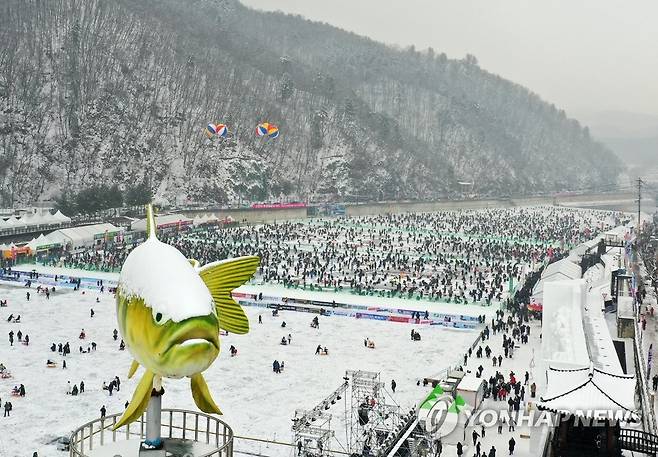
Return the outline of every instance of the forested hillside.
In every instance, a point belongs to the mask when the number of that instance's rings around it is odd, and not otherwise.
[[[454,61],[437,51],[397,50],[324,24],[289,15],[252,11],[235,0],[6,0],[0,3],[0,163],[1,205],[8,205],[75,194],[98,185],[149,186],[159,196],[221,202],[237,199],[264,200],[269,198],[422,199],[453,195],[459,190],[458,181],[474,182],[475,191],[483,195],[535,192],[610,185],[622,168],[617,159],[574,120],[526,89],[480,69],[474,56]],[[273,140],[258,139],[253,130],[262,120],[278,124],[282,136]],[[202,131],[207,122],[223,122],[229,126],[229,138],[209,140]]]

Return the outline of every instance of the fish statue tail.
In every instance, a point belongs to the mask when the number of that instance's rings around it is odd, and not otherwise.
[[[239,304],[232,298],[231,291],[248,281],[255,274],[261,260],[256,256],[245,256],[211,263],[196,269],[211,293],[216,309],[219,320],[219,328],[235,334],[246,334],[249,330],[249,323],[247,317]]]

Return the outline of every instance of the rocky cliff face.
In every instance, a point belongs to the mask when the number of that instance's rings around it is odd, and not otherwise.
[[[0,196],[4,206],[78,192],[99,183],[131,186],[145,182],[160,196],[221,202],[235,199],[300,198],[330,196],[342,199],[420,199],[451,195],[459,190],[458,181],[473,182],[475,191],[483,195],[532,192],[610,186],[622,169],[618,160],[574,120],[523,87],[480,69],[474,56],[454,61],[435,51],[397,50],[335,28],[288,15],[252,11],[234,0],[6,0],[0,7]],[[255,125],[265,120],[279,125],[281,136],[273,141],[255,137]],[[229,138],[209,140],[202,131],[207,122],[222,122],[229,126]]]

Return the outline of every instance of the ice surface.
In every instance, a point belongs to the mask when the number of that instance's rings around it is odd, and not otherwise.
[[[430,389],[416,386],[417,379],[434,374],[446,366],[458,363],[463,353],[478,335],[477,331],[455,331],[435,326],[414,326],[396,323],[319,316],[320,329],[310,328],[311,314],[281,311],[276,319],[268,311],[249,307],[245,310],[251,322],[251,332],[245,336],[231,335],[220,338],[224,349],[215,363],[204,374],[214,398],[237,435],[291,442],[291,428],[295,408],[311,409],[340,385],[346,369],[380,371],[388,387],[394,378],[398,386],[393,397],[404,409],[412,407],[426,396]],[[121,412],[139,380],[142,368],[132,380],[125,379],[131,360],[129,351],[118,351],[119,341],[112,340],[112,330],[117,327],[113,294],[90,291],[58,291],[48,300],[33,290],[30,302],[25,299],[26,289],[0,286],[0,298],[8,300],[8,308],[0,308],[0,324],[6,338],[0,344],[0,360],[13,374],[13,379],[0,379],[0,396],[3,402],[10,398],[15,408],[9,418],[0,418],[0,456],[30,455],[35,449],[41,457],[65,455],[46,443],[99,416],[99,408],[105,404],[108,415]],[[163,406],[196,410],[187,380],[165,380]],[[283,446],[265,449],[267,445],[238,440],[235,448],[262,452],[272,456],[290,455],[290,448]],[[334,415],[332,424],[337,430],[344,430],[345,406],[341,400],[327,412]],[[62,357],[50,351],[50,344],[71,342],[72,354],[67,357],[67,370],[62,369]],[[5,335],[19,330],[30,336],[30,346],[16,344],[10,347]],[[111,397],[100,388],[103,382],[109,382],[117,374],[121,379],[121,390]],[[65,394],[68,380],[74,383],[85,382],[85,393],[75,398]],[[24,398],[9,397],[10,388],[21,383],[25,385],[28,395]],[[285,362],[285,371],[277,375],[271,370],[274,359]],[[80,354],[78,346],[85,348],[93,341],[99,345],[96,352]],[[422,334],[422,342],[412,342],[408,336],[412,327]],[[22,315],[22,324],[7,323],[6,318],[10,313]],[[314,356],[318,343],[330,350],[330,356]],[[376,350],[365,348],[362,341],[367,337],[376,342]],[[293,344],[284,347],[278,343],[290,332]],[[48,357],[58,363],[58,368],[45,368]],[[238,356],[230,357],[227,347],[236,345]],[[82,327],[88,336],[84,341],[77,340]],[[260,312],[263,319],[263,325],[257,325]],[[96,317],[90,318],[90,308],[94,309]],[[343,431],[336,435],[345,441]],[[280,328],[284,319],[288,326]]]

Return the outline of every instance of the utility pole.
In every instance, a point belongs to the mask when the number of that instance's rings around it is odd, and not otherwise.
[[[636,235],[638,235],[639,236],[641,228],[641,206],[642,190],[642,186],[644,183],[640,176],[637,180],[638,192],[638,197],[637,204],[638,202],[637,217],[637,226]]]

